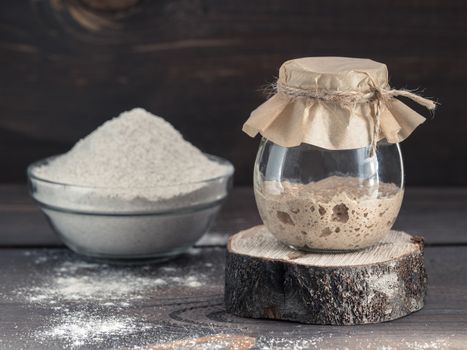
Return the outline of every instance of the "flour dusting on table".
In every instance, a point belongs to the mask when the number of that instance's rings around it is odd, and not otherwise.
[[[72,262],[66,261],[54,268],[54,273],[48,282],[42,285],[18,289],[15,293],[32,303],[54,304],[58,301],[102,301],[111,302],[115,305],[119,302],[122,307],[129,298],[133,300],[142,299],[149,292],[167,286],[173,287],[194,288],[202,287],[207,277],[199,273],[193,274],[188,271],[180,273],[176,268],[165,270],[156,276],[149,276],[137,273],[132,269],[115,267],[110,265],[84,262]],[[145,270],[144,265],[141,270]]]
[[[113,316],[115,317],[90,316],[84,312],[68,313],[57,319],[55,325],[43,331],[38,332],[37,337],[43,336],[44,338],[60,339],[72,347],[76,347],[91,343],[98,343],[103,341],[110,336],[124,336],[151,329],[152,325],[145,325],[132,318]]]
[[[76,348],[93,346],[106,348],[113,344],[150,344],[155,341],[168,342],[176,339],[180,335],[160,333],[160,325],[151,320],[141,318],[133,309],[149,302],[154,294],[161,296],[165,295],[170,300],[170,291],[179,288],[189,296],[198,289],[210,283],[209,276],[198,271],[195,264],[191,267],[147,265],[119,266],[80,260],[73,257],[68,260],[63,260],[62,255],[53,253],[45,255],[26,251],[24,255],[33,261],[31,268],[36,269],[38,274],[46,277],[24,282],[22,287],[16,289],[12,298],[25,302],[30,307],[47,310],[43,324],[29,336],[40,344],[48,344],[52,341],[58,341],[70,348]],[[190,251],[198,253],[195,247]]]

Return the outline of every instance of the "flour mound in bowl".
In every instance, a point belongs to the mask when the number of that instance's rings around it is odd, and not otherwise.
[[[162,118],[154,115],[139,107],[121,114],[117,117],[106,122],[90,134],[81,140],[67,153],[55,159],[47,165],[37,169],[36,174],[43,178],[53,181],[83,186],[112,187],[145,187],[171,185],[182,183],[202,181],[225,174],[226,170],[224,166],[212,161],[197,148],[187,141],[183,137],[174,127]]]
[[[183,206],[197,200],[189,197],[195,192],[202,191],[205,186],[200,182],[231,174],[233,170],[231,166],[217,162],[209,158],[189,142],[167,121],[140,108],[136,108],[121,114],[117,117],[106,122],[90,134],[81,140],[68,152],[55,158],[46,164],[33,169],[33,175],[45,180],[77,186],[97,188],[93,194],[88,193],[86,198],[78,198],[75,190],[73,201],[90,200],[99,201],[107,207],[116,201],[124,200],[161,202],[185,196],[185,203],[177,202],[175,206]],[[120,204],[119,209],[125,209]]]

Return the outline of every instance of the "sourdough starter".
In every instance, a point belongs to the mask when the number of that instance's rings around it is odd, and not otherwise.
[[[265,181],[262,188],[255,189],[255,195],[260,215],[265,225],[276,238],[289,245],[303,250],[356,250],[370,246],[381,240],[392,226],[398,214],[403,199],[403,191],[394,184],[380,182],[378,187],[363,186],[361,178],[333,176],[316,182],[306,184],[272,181]]]

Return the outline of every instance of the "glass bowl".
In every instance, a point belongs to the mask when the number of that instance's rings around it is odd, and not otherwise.
[[[224,175],[198,182],[184,183],[178,185],[137,188],[116,188],[79,186],[47,180],[36,175],[35,169],[50,162],[54,157],[50,157],[31,164],[27,169],[29,192],[44,213],[52,227],[66,245],[75,252],[91,257],[107,259],[166,259],[184,252],[194,244],[209,228],[232,186],[233,167],[231,163],[219,157],[206,155],[213,161],[225,166],[226,170]],[[135,191],[144,195],[135,195]]]

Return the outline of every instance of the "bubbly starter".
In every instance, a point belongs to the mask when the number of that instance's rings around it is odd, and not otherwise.
[[[381,240],[390,229],[397,217],[403,198],[403,191],[394,184],[381,182],[375,186],[364,186],[361,179],[353,177],[332,176],[319,181],[306,184],[272,181],[266,181],[263,187],[254,191],[261,218],[271,233],[284,243],[297,248],[307,250],[356,250],[370,246]]]

